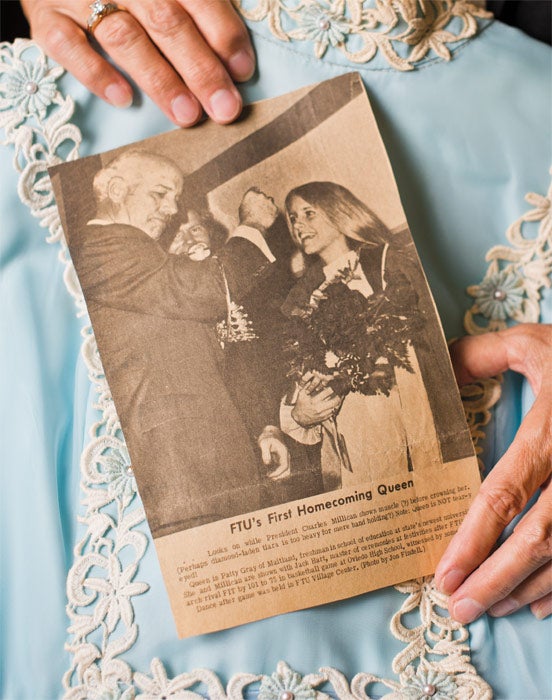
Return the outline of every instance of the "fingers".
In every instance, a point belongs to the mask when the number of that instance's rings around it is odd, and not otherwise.
[[[181,126],[190,126],[201,117],[203,107],[209,116],[221,123],[228,123],[239,115],[242,104],[240,95],[231,80],[247,80],[254,71],[254,55],[246,28],[228,0],[127,0],[124,4],[128,11],[114,12],[103,18],[96,26],[94,36],[106,53],[158,104],[168,117]],[[94,93],[118,106],[128,106],[132,98],[131,88],[126,80],[90,46],[83,28],[86,20],[86,3],[76,3],[72,0],[24,0],[24,6],[32,28],[33,36],[50,54]]]
[[[285,467],[286,471],[289,471],[290,467],[290,456],[289,451],[285,445],[285,444],[279,441],[275,441],[275,445],[273,447],[273,451],[277,456],[277,461],[281,466]]]
[[[261,454],[262,460],[264,465],[268,466],[272,464],[272,455],[270,447],[270,443],[269,439],[259,440],[259,446],[261,450]]]
[[[259,441],[263,463],[267,466],[272,466],[276,467],[273,471],[267,474],[267,477],[272,480],[277,480],[285,478],[290,475],[290,466],[289,451],[283,442],[275,438],[266,438]]]
[[[194,17],[176,0],[131,0],[127,3],[130,13],[119,12],[109,16],[97,28],[95,36],[117,63],[133,76],[143,90],[169,115],[182,124],[190,124],[201,116],[199,102],[212,118],[221,123],[228,123],[237,117],[241,110],[241,98],[225,66],[199,30],[196,20],[206,25],[207,19],[216,29],[211,30],[222,52],[242,55],[249,40],[241,22],[227,2],[203,2],[200,8],[196,3],[188,3],[195,12]],[[251,53],[250,64],[252,73],[253,61]]]
[[[310,395],[317,393],[320,389],[325,387],[324,383],[321,380],[319,376],[313,376],[304,386],[306,392]]]
[[[109,62],[102,58],[90,45],[85,31],[66,15],[58,12],[46,5],[37,7],[35,12],[27,14],[31,25],[31,34],[50,56],[70,72],[93,93],[117,107],[128,107],[132,102],[132,89],[128,83]]]
[[[541,604],[552,597],[552,564],[550,561],[536,571],[524,581],[505,598],[491,606],[488,611],[492,616],[498,617],[507,615],[526,605],[531,604],[531,608],[535,615],[541,619],[551,613],[550,608],[547,612],[543,610],[544,614],[537,614],[544,606]]]
[[[541,394],[524,420],[512,445],[484,482],[458,531],[450,543],[437,568],[435,576],[436,584],[444,593],[451,594],[450,605],[451,614],[460,622],[472,621],[488,608],[504,599],[550,559],[550,537],[552,525],[551,489],[548,480],[551,469],[552,440],[549,427],[552,419],[552,409],[546,397]],[[523,509],[539,487],[544,485],[542,494],[518,525],[513,534],[489,559],[485,560],[503,530]]]
[[[449,609],[453,617],[463,623],[470,622],[488,609],[491,615],[498,616],[509,614],[526,604],[538,600],[552,591],[552,548],[551,541],[552,519],[552,499],[548,488],[520,522],[513,533],[460,587],[449,599]]]
[[[329,398],[319,405],[320,423],[328,419],[335,417],[341,404],[341,398],[334,394]]]
[[[314,399],[320,407],[334,408],[336,404],[340,401],[331,387],[326,387],[314,395]]]
[[[332,378],[332,375],[325,375],[315,372],[308,371],[303,376],[301,380],[301,385],[309,395],[317,394],[327,387]]]
[[[277,481],[282,480],[290,476],[290,472],[289,468],[284,465],[280,465],[277,469],[267,474],[267,478],[273,481]]]
[[[548,616],[552,614],[552,593],[550,593],[545,596],[531,604],[530,609],[537,619],[543,619]]]
[[[449,594],[462,582],[458,580],[453,584],[444,580],[447,570],[458,569],[463,579],[480,564],[492,548],[501,532],[523,509],[531,497],[546,480],[550,472],[550,464],[547,456],[550,452],[549,421],[551,417],[551,407],[538,399],[523,422],[512,445],[483,483],[456,535],[452,540],[436,571],[436,582],[444,592]]]
[[[273,471],[267,474],[267,476],[271,481],[275,481],[282,480],[289,477],[291,474],[289,463],[285,463],[280,465]]]
[[[290,458],[288,449],[280,440],[273,440],[271,447],[272,457],[272,463],[278,467],[268,476],[273,479],[280,479],[289,476],[290,472]]]
[[[161,54],[144,29],[138,18],[129,12],[117,12],[106,17],[95,29],[95,38],[102,47],[124,71],[131,75],[142,90],[152,98],[170,119],[183,126],[190,126],[201,117],[201,108],[199,103],[184,83],[176,71]]]
[[[321,378],[317,376],[313,376],[304,386],[304,389],[307,394],[312,395],[324,396],[324,397],[332,395],[335,392],[329,387],[327,387],[327,383]]]
[[[253,50],[247,30],[233,6],[226,0],[180,0],[184,6],[193,18],[199,30],[208,44],[220,59],[233,79],[238,82],[245,81],[252,77],[255,67],[255,59]]]

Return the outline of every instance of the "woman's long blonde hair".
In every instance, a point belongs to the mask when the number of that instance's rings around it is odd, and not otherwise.
[[[293,236],[293,228],[289,218],[289,211],[293,197],[299,197],[315,208],[320,209],[334,227],[350,240],[370,246],[377,246],[389,241],[390,232],[377,215],[349,190],[343,186],[329,181],[313,181],[294,188],[287,195],[285,201],[286,216],[290,230]]]

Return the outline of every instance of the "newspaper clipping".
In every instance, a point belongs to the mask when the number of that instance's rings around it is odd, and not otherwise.
[[[223,127],[207,121],[190,130],[178,130],[116,150],[54,167],[50,171],[69,248],[83,290],[105,374],[111,390],[181,637],[201,634],[348,597],[431,573],[462,519],[479,484],[478,469],[438,317],[406,223],[392,171],[361,80],[353,73],[248,107],[239,123]]]

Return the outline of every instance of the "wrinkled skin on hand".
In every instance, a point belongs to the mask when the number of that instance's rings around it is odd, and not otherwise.
[[[102,19],[94,30],[94,39],[114,63],[122,70],[179,126],[191,126],[202,117],[202,109],[218,123],[229,123],[239,116],[242,105],[241,97],[233,82],[248,80],[255,70],[255,58],[246,28],[229,0],[124,0],[122,4],[127,10],[112,13]],[[21,4],[31,27],[31,35],[49,55],[64,67],[97,96],[118,107],[129,107],[132,101],[132,90],[128,82],[115,67],[96,51],[86,32],[90,0],[22,0]]]
[[[552,325],[522,324],[506,330],[462,339],[451,346],[451,354],[459,385],[465,384],[503,372],[509,369],[523,374],[529,382],[535,396],[534,404],[524,419],[510,447],[484,481],[463,522],[440,561],[435,576],[436,585],[449,596],[449,610],[453,618],[462,623],[471,622],[486,611],[493,616],[507,615],[528,604],[536,618],[544,618],[552,612],[552,345]],[[541,489],[538,497],[516,525],[511,536],[494,550],[499,535]]]

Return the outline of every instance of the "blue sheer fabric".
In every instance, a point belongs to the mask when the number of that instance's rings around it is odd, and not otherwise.
[[[462,317],[474,300],[466,294],[466,286],[479,283],[487,270],[485,255],[493,246],[505,243],[506,228],[530,208],[524,198],[527,192],[547,193],[551,152],[550,49],[499,23],[486,23],[478,35],[455,48],[452,62],[431,59],[412,72],[402,73],[382,65],[353,64],[335,50],[316,61],[309,44],[279,42],[264,23],[250,23],[259,65],[258,76],[242,87],[245,101],[267,98],[353,70],[361,72],[389,155],[404,207],[448,338],[463,334]],[[65,286],[57,245],[45,244],[46,233],[19,198],[11,144],[0,148],[0,208],[2,215],[0,246],[0,453],[2,476],[0,517],[2,616],[1,625],[1,697],[6,699],[45,700],[62,695],[61,678],[70,666],[71,650],[66,650],[65,582],[76,544],[83,535],[79,461],[93,422],[98,419],[95,397],[80,350],[85,319],[77,318],[75,305]],[[393,679],[392,660],[405,646],[389,632],[389,624],[405,597],[393,587],[338,603],[268,619],[219,633],[178,641],[152,543],[140,563],[137,579],[151,585],[148,592],[132,598],[139,636],[123,658],[134,669],[148,674],[152,658],[159,657],[172,675],[202,667],[214,669],[224,683],[235,673],[271,674],[281,658],[303,675],[331,665],[350,678],[361,671]],[[550,666],[552,646],[550,621],[537,622],[527,609],[500,620],[485,616],[469,626],[472,663],[500,699],[525,700],[552,697]],[[117,111],[91,95],[68,74],[59,79],[60,90],[76,101],[74,120],[83,134],[80,156],[96,153],[168,130],[172,125],[146,97],[128,111]],[[521,380],[514,376],[505,378],[502,398],[487,429],[485,460],[490,467],[505,450],[533,399]],[[552,323],[551,293],[544,289],[540,319]]]

